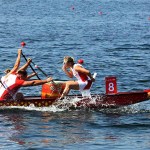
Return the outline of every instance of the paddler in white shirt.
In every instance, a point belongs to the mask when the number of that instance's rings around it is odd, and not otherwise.
[[[18,72],[18,70],[20,63],[22,50],[20,49],[18,49],[18,54],[14,67],[9,71],[11,72],[8,72],[6,76],[2,77],[1,82],[3,83],[0,83],[0,100],[11,99],[13,98],[15,100],[23,99],[24,98],[22,93],[17,93],[17,92],[21,87],[30,86],[42,85],[42,84],[52,81],[52,78],[50,77],[44,80],[32,80],[28,81],[27,74],[26,70],[19,70]]]
[[[78,63],[79,64],[75,64],[74,60],[73,58],[69,56],[65,56],[64,59],[62,70],[65,72],[68,77],[73,78],[74,75],[77,79],[77,81],[71,80],[73,81],[67,81],[65,82],[66,84],[65,88],[60,98],[61,99],[62,99],[68,94],[71,89],[75,90],[79,90],[81,91],[89,89],[91,86],[92,82],[95,82],[95,80],[91,74],[89,70],[85,69],[82,65]]]

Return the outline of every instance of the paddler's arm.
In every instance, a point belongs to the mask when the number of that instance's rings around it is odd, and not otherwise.
[[[50,77],[44,80],[38,80],[24,81],[24,83],[22,85],[23,87],[28,86],[34,86],[41,85],[45,83],[47,83],[53,81],[52,77]]]
[[[89,70],[86,69],[80,66],[76,66],[75,69],[78,73],[79,72],[86,74],[88,77],[89,75],[89,79],[90,78],[92,82],[95,82],[95,80]]]
[[[12,69],[8,74],[10,74],[16,72],[17,72],[18,69],[20,64],[21,57],[22,49],[18,49],[18,55],[15,63],[13,68]]]
[[[87,75],[89,76],[92,82],[95,82],[95,80],[91,74],[90,71]]]
[[[20,70],[26,70],[28,66],[29,66],[32,61],[33,60],[29,58],[25,64],[20,68],[19,68],[18,72]]]
[[[29,79],[34,76],[38,74],[37,73],[33,73],[29,75],[28,74],[27,79]]]
[[[64,64],[62,68],[62,69],[66,74],[68,77],[73,78],[73,74],[71,70],[69,72],[68,70],[65,64]]]

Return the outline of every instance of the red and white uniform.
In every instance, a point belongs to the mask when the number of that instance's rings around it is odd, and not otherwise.
[[[79,85],[79,89],[80,91],[90,89],[92,82],[91,80],[86,74],[75,71],[74,67],[75,68],[77,66],[81,66],[82,68],[82,65],[80,64],[74,64],[73,68],[71,68],[74,76],[77,78],[77,81]]]
[[[2,77],[1,80],[3,84],[4,85],[0,84],[0,100],[6,99],[10,99],[13,95],[14,97],[16,93],[17,92],[24,82],[24,80],[20,80],[19,77],[18,79],[16,74],[11,74],[6,77]]]

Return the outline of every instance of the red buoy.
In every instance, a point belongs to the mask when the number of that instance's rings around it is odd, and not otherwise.
[[[27,44],[25,42],[21,42],[21,46],[23,47]]]
[[[84,63],[83,59],[79,59],[78,62],[79,64],[83,64]]]

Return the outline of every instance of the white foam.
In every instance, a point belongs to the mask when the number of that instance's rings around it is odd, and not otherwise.
[[[57,102],[52,105],[48,107],[35,107],[34,104],[29,104],[31,105],[27,107],[23,106],[6,106],[0,107],[0,109],[4,110],[5,109],[19,109],[31,111],[49,112],[59,112],[66,111],[70,110],[69,111],[73,108],[77,108],[77,103],[83,99],[78,98],[79,97],[76,97],[76,96],[72,98],[66,97],[62,100],[58,100]],[[148,106],[150,105],[144,105],[148,103],[144,102],[142,103],[136,104],[129,106],[122,107],[114,109],[107,108],[101,109],[102,108],[98,109],[98,110],[102,112],[109,113],[133,113],[131,114],[142,112],[150,112],[150,108]],[[98,98],[94,97],[93,97],[89,103],[90,104],[95,104],[96,106],[96,99]],[[86,105],[85,106],[86,108]],[[145,107],[146,106],[148,107]]]

